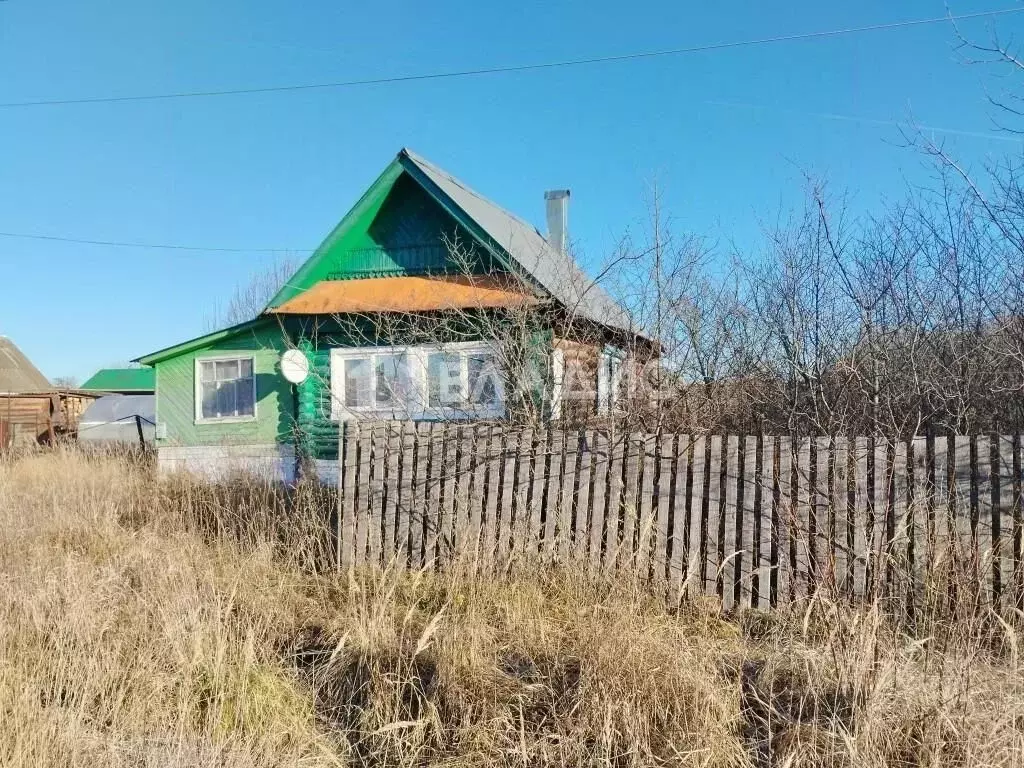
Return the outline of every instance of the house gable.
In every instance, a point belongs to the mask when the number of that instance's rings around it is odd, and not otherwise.
[[[475,231],[472,224],[446,207],[410,170],[401,156],[393,161],[296,273],[269,302],[266,311],[272,311],[321,282],[367,278],[448,274],[466,272],[481,273],[507,270],[507,261]],[[461,258],[452,257],[453,245],[457,245]]]

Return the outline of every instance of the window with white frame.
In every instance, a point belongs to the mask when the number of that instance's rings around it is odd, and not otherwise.
[[[331,351],[332,417],[336,419],[378,416],[412,418],[471,418],[501,415],[504,411],[504,388],[496,354],[488,344],[474,342],[442,345],[348,349],[340,348]]]
[[[217,357],[219,358],[197,359],[195,363],[195,417],[197,422],[255,419],[256,392],[252,357]]]
[[[597,376],[597,415],[608,415],[620,409],[620,399],[622,386],[623,358],[622,352],[613,348],[606,348],[599,356]]]

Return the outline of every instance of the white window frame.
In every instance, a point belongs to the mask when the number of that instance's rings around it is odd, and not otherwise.
[[[551,361],[552,376],[551,405],[551,418],[557,420],[562,417],[565,367],[565,358],[564,351],[561,347],[556,347],[552,350]]]
[[[598,359],[597,382],[597,414],[602,417],[622,412],[622,405],[620,401],[623,370],[626,360],[624,352],[614,347],[603,347]],[[613,361],[619,363],[613,372],[612,368]]]
[[[258,416],[257,388],[256,384],[257,376],[254,356],[243,354],[224,354],[222,355],[195,357],[194,362],[194,421],[195,425],[251,422],[256,420]],[[212,362],[230,362],[233,361],[249,361],[251,366],[253,414],[240,416],[204,417],[202,411],[202,393],[201,364]]]
[[[416,420],[467,420],[505,417],[506,411],[505,389],[500,370],[497,385],[498,404],[494,408],[468,405],[464,408],[430,407],[427,372],[429,355],[437,353],[457,353],[464,360],[473,353],[487,353],[498,357],[493,345],[487,342],[470,341],[443,344],[379,346],[373,347],[337,347],[330,350],[330,374],[331,418],[334,422],[372,418],[388,419],[405,418]],[[375,356],[405,353],[410,369],[410,378],[416,386],[418,403],[405,406],[382,408],[375,405],[363,407],[348,407],[344,401],[344,361],[353,358],[371,358],[370,372],[376,371]],[[462,392],[468,392],[468,364],[462,362],[460,366]]]

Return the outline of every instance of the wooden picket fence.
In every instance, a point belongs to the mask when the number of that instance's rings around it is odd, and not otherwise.
[[[519,556],[582,564],[596,572],[629,571],[662,584],[672,597],[690,594],[718,595],[726,606],[770,607],[826,588],[848,596],[880,596],[919,601],[927,586],[957,589],[973,583],[978,601],[1022,605],[1021,439],[1020,435],[924,436],[896,444],[869,437],[738,435],[635,434],[603,430],[527,429],[503,424],[346,423],[339,448],[338,566],[390,564],[413,568],[438,567],[459,559],[483,571],[502,568]]]

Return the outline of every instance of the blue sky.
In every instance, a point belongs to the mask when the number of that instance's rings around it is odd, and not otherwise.
[[[864,209],[929,177],[921,156],[903,147],[895,122],[912,115],[923,124],[965,132],[944,134],[966,164],[1021,151],[1021,143],[966,134],[994,134],[983,86],[999,87],[990,70],[960,63],[947,24],[612,64],[360,88],[164,101],[0,109],[0,232],[244,249],[240,252],[152,250],[0,238],[0,334],[11,336],[48,376],[88,377],[94,370],[199,334],[218,303],[272,260],[312,250],[402,146],[410,146],[515,212],[542,225],[544,189],[571,187],[570,230],[590,262],[599,263],[625,231],[643,226],[645,193],[656,179],[676,228],[752,245],[763,222],[800,203],[803,173],[822,175]],[[538,2],[349,3],[179,0],[176,4],[119,0],[4,0],[0,8],[0,102],[272,86],[534,62],[704,44],[943,15],[938,0],[845,3],[793,2]],[[1014,6],[1014,0],[951,0],[954,14]],[[1024,33],[1024,13],[994,20],[1002,35]],[[970,22],[964,29],[984,37],[987,22]]]

